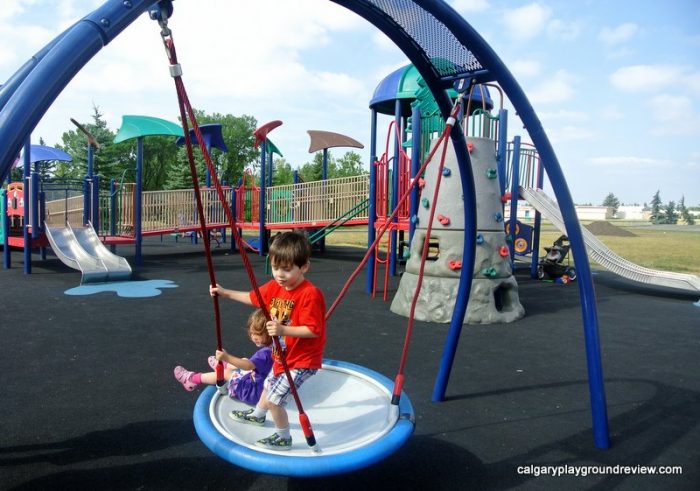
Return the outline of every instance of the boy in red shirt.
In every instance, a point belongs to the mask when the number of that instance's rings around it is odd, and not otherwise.
[[[278,336],[285,354],[285,359],[297,389],[321,367],[326,338],[325,311],[325,300],[322,292],[304,277],[310,266],[311,247],[306,237],[294,232],[286,232],[276,235],[270,247],[269,257],[274,278],[259,288],[272,320],[267,323],[268,334]],[[263,394],[255,408],[247,411],[233,411],[230,415],[235,421],[264,427],[266,415],[269,410],[275,425],[275,433],[255,443],[259,446],[274,450],[291,450],[292,441],[289,430],[289,421],[285,407],[291,389],[280,359],[281,354],[273,349],[273,367],[265,381]],[[254,291],[234,291],[218,285],[210,288],[210,294],[227,298],[246,304],[260,307]]]

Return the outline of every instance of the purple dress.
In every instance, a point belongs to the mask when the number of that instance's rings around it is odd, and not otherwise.
[[[254,370],[246,372],[239,376],[235,372],[229,383],[229,395],[247,404],[255,406],[260,398],[263,391],[263,387],[264,381],[273,364],[271,347],[263,347],[254,353],[249,360],[254,364],[255,368]]]

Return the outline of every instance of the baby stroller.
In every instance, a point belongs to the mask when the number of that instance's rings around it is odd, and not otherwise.
[[[565,276],[570,281],[576,280],[576,271],[574,267],[570,265],[568,255],[570,248],[569,238],[565,235],[561,235],[558,239],[556,239],[551,247],[545,247],[546,256],[538,261],[537,272],[537,276],[539,280],[548,279],[559,279]],[[566,264],[563,263],[566,258]]]

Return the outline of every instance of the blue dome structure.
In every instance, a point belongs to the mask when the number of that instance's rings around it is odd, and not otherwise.
[[[396,70],[388,75],[378,84],[368,107],[375,110],[379,113],[389,115],[395,115],[395,102],[400,100],[401,108],[401,116],[408,118],[411,114],[411,104],[416,98],[417,93],[422,87],[422,78],[419,72],[413,64],[408,64]],[[474,89],[472,96],[472,105],[474,109],[484,106],[481,95],[482,91]],[[487,87],[483,87],[486,98],[485,109],[493,109],[493,102]],[[448,90],[449,94],[454,99],[457,95],[456,90]]]

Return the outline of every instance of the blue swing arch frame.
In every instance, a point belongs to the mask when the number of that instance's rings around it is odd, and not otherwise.
[[[448,116],[452,101],[446,91],[458,79],[464,78],[478,82],[497,82],[507,95],[525,126],[541,158],[564,218],[577,267],[588,373],[594,444],[599,448],[609,448],[609,435],[595,294],[588,256],[571,194],[552,146],[535,112],[517,81],[492,49],[470,24],[442,0],[329,0],[358,14],[387,35],[417,68],[436,100],[444,116]],[[0,183],[7,177],[15,157],[51,104],[70,81],[99,51],[152,6],[154,0],[108,0],[100,7],[63,32],[18,70],[0,89]],[[433,400],[439,401],[444,399],[469,298],[475,253],[475,241],[465,240],[462,269],[457,299],[433,392]],[[470,161],[462,131],[453,131],[452,135],[461,176],[465,206],[465,237],[476,237],[475,193]]]

